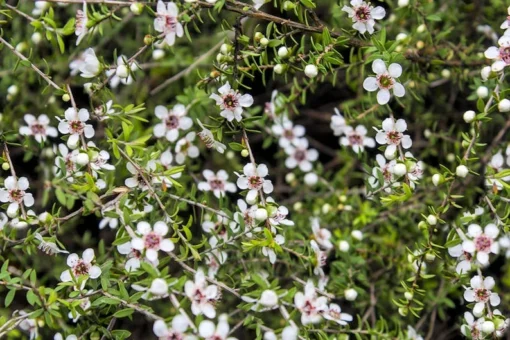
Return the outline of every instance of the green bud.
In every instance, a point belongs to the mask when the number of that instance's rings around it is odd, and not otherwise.
[[[296,7],[294,3],[290,1],[285,1],[283,5],[283,9],[287,11],[293,10]]]
[[[2,165],[2,169],[5,171],[9,170],[10,168],[9,164],[6,162],[5,161]]]
[[[70,101],[70,95],[66,93],[66,94],[63,95],[62,98],[63,101],[66,102]]]
[[[249,151],[247,149],[243,149],[241,152],[241,156],[244,157],[248,157],[249,155]]]

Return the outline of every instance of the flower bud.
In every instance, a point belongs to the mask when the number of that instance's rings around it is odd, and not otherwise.
[[[145,35],[144,40],[143,40],[145,45],[151,45],[153,43],[154,39],[155,38],[151,35]]]
[[[260,304],[261,304],[266,307],[272,307],[277,305],[278,303],[278,295],[272,290],[266,290],[262,292],[260,299]]]
[[[416,47],[419,49],[423,49],[425,47],[425,43],[421,40],[420,40],[416,43]]]
[[[435,186],[439,186],[438,185],[443,183],[444,181],[444,177],[440,174],[434,174],[432,177],[432,181]]]
[[[152,54],[152,58],[155,60],[159,60],[163,58],[165,55],[165,54],[164,50],[160,49],[155,49]]]
[[[260,39],[260,44],[263,46],[267,46],[269,42],[270,41],[266,38],[264,37]]]
[[[468,175],[469,171],[467,167],[463,165],[458,165],[456,169],[456,175],[459,177],[464,178]]]
[[[80,154],[76,155],[75,160],[76,163],[83,166],[88,164],[89,162],[89,158],[88,154],[84,153],[78,153]]]
[[[230,54],[228,53],[232,50],[232,46],[229,44],[225,44],[225,43],[221,45],[220,52],[225,55]]]
[[[17,85],[12,85],[8,87],[7,92],[9,94],[13,96],[15,96],[17,93],[18,95],[19,89]]]
[[[348,288],[350,289],[345,290],[344,295],[346,300],[351,301],[357,300],[356,299],[358,295],[357,291],[352,288]]]
[[[264,36],[261,32],[256,32],[254,36],[254,40],[258,42],[265,37]]]
[[[296,177],[294,173],[290,172],[285,176],[285,178],[286,182],[290,184],[291,183],[296,179]]]
[[[344,240],[342,240],[341,242],[340,240],[338,247],[339,245],[339,250],[343,252],[345,252],[349,251],[350,246],[348,242]]]
[[[435,260],[436,256],[432,253],[427,253],[425,256],[425,260],[428,262],[433,262]]]
[[[249,151],[247,149],[243,149],[241,152],[241,156],[244,157],[248,157],[249,155]]]
[[[490,76],[492,71],[490,66],[486,66],[482,68],[481,72],[481,76],[482,80],[486,81]]]
[[[453,153],[449,153],[446,158],[448,162],[454,162],[455,160],[455,155]]]
[[[398,0],[398,5],[399,7],[403,7],[408,6],[409,2],[409,0]]]
[[[116,74],[118,77],[123,79],[128,78],[129,74],[129,70],[128,70],[127,66],[123,65],[119,65],[116,70]]]
[[[399,33],[398,35],[397,33],[396,39],[395,37],[396,41],[401,41],[407,38],[408,36],[407,34],[403,33]]]
[[[152,281],[151,286],[149,290],[152,294],[162,296],[160,295],[164,295],[168,293],[168,286],[167,282],[163,279],[159,278],[157,278]]]
[[[494,332],[495,328],[495,326],[493,322],[491,321],[484,321],[482,325],[482,332],[487,334],[492,333]]]
[[[331,211],[332,207],[330,204],[327,203],[323,205],[321,209],[323,214],[327,214]]]
[[[287,11],[292,10],[295,8],[295,4],[293,2],[289,1],[285,1],[283,5],[283,9]]]
[[[17,52],[22,52],[27,49],[28,46],[26,42],[21,42],[17,44],[15,48]]]
[[[397,176],[399,177],[404,175],[407,173],[407,169],[405,165],[406,164],[399,163],[397,165],[396,163],[394,167],[393,168],[393,173]]]
[[[391,160],[395,159],[397,154],[396,150],[392,152],[390,148],[386,148],[385,152],[384,153],[385,158],[389,160]]]
[[[62,97],[62,99],[64,102],[68,102],[70,99],[70,95],[66,93],[66,95],[65,93]]]
[[[313,78],[317,76],[318,74],[318,70],[316,66],[312,64],[310,64],[306,66],[304,71],[306,76],[310,78]]]
[[[267,220],[268,216],[268,213],[266,209],[262,208],[258,208],[255,213],[255,219],[258,221],[263,221]]]
[[[283,46],[279,48],[277,53],[280,58],[286,58],[288,56],[289,52],[290,51],[286,48],[288,47]]]
[[[144,6],[145,5],[135,2],[130,5],[130,9],[133,14],[136,15],[140,15],[142,13]]]
[[[480,98],[484,98],[488,97],[489,93],[489,89],[487,87],[483,86],[479,86],[476,91],[477,96]]]
[[[509,112],[510,110],[510,100],[506,99],[502,99],[498,104],[498,108],[500,112]]]
[[[410,301],[411,300],[412,300],[414,296],[413,297],[413,293],[409,292],[405,292],[404,296],[405,296],[406,299]]]
[[[301,210],[303,206],[302,202],[296,202],[295,204],[294,202],[293,208],[295,211],[299,211]]]
[[[463,118],[466,123],[470,123],[475,119],[476,115],[476,114],[473,110],[469,110],[464,113]]]
[[[398,311],[400,315],[405,317],[406,315],[407,317],[408,311],[408,310],[402,307],[398,308]]]
[[[417,31],[418,33],[422,33],[426,30],[426,26],[425,24],[421,24],[421,25],[417,27]]]
[[[37,32],[36,32],[32,34],[31,39],[34,44],[37,45],[41,42],[42,38],[42,37],[41,33]]]
[[[443,69],[441,72],[441,76],[446,79],[449,79],[451,75],[451,71],[447,69]]]
[[[282,74],[284,71],[284,65],[280,64],[276,64],[273,69],[274,73],[278,74]]]
[[[351,232],[351,236],[355,239],[359,241],[361,241],[363,238],[363,233],[359,230],[354,230]]]
[[[318,176],[315,173],[311,172],[309,173],[308,173],[304,176],[304,180],[305,184],[309,186],[313,186],[317,184],[318,180]]]
[[[10,169],[10,165],[6,162],[2,163],[2,168],[5,172],[6,171]]]
[[[426,219],[428,224],[432,226],[436,225],[437,223],[437,217],[433,215],[428,215]]]
[[[52,215],[47,212],[45,212],[41,213],[38,217],[39,221],[44,223],[47,222],[51,221]]]

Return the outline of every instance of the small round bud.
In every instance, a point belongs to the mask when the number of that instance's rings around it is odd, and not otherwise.
[[[283,46],[279,48],[277,53],[280,58],[286,58],[288,56],[289,52],[290,51],[286,48],[288,47]]]
[[[234,152],[233,152],[229,150],[230,151],[227,151],[226,155],[225,155],[227,159],[230,159],[228,160],[234,159],[235,156]]]
[[[295,211],[299,211],[301,210],[303,206],[302,202],[296,202],[295,204],[294,202],[293,208]]]
[[[270,41],[266,38],[264,37],[260,39],[260,44],[263,46],[267,46],[269,42]]]
[[[354,230],[351,232],[351,236],[355,239],[359,241],[361,241],[363,238],[363,233],[359,230]]]
[[[313,78],[317,76],[318,74],[318,70],[316,66],[312,64],[310,64],[306,66],[304,71],[306,76],[310,78]]]
[[[47,222],[51,221],[52,215],[47,212],[45,212],[41,213],[38,217],[39,221],[44,223]]]
[[[28,46],[26,42],[21,42],[17,44],[15,48],[17,52],[22,52],[26,50]]]
[[[347,196],[345,195],[341,195],[339,198],[339,200],[340,202],[345,203],[347,200]]]
[[[327,214],[331,211],[332,207],[330,204],[327,203],[323,205],[321,209],[323,214]]]
[[[421,229],[427,229],[428,227],[426,222],[422,221],[421,220],[418,224],[418,228]]]
[[[459,177],[464,178],[468,175],[469,171],[467,167],[464,165],[458,165],[456,169],[456,175]]]
[[[389,16],[388,21],[391,23],[393,23],[396,19],[395,13],[394,15],[393,13]]]
[[[119,65],[116,70],[116,74],[118,77],[123,79],[128,78],[129,74],[129,71],[126,65]]]
[[[89,158],[88,154],[84,153],[78,153],[80,154],[76,155],[75,160],[76,163],[83,166],[88,164],[89,162]]]
[[[494,332],[495,328],[495,326],[493,322],[491,321],[484,321],[482,325],[482,332],[487,334],[492,333]]]
[[[407,173],[407,169],[405,165],[406,164],[398,163],[394,165],[393,172],[396,176],[400,176],[399,177],[404,175]]]
[[[357,291],[352,288],[348,288],[350,289],[345,290],[344,295],[346,300],[351,301],[357,300],[356,299],[358,295]]]
[[[406,299],[410,301],[411,300],[412,300],[414,296],[413,297],[413,293],[409,292],[405,292],[404,296],[405,296]]]
[[[272,307],[277,305],[278,303],[278,295],[272,290],[266,290],[262,292],[259,302],[264,306],[267,307]]]
[[[70,95],[66,93],[66,94],[63,95],[62,98],[63,101],[66,102],[70,101]]]
[[[476,115],[476,113],[472,110],[468,110],[463,114],[463,118],[466,123],[470,123],[475,119]]]
[[[268,213],[266,209],[262,208],[258,208],[255,213],[255,219],[258,221],[263,221],[267,220],[268,216]]]
[[[143,40],[145,45],[151,45],[153,43],[154,39],[154,37],[150,35],[145,35],[144,40]]]
[[[163,279],[159,278],[157,278],[152,281],[151,286],[149,290],[151,294],[162,296],[160,295],[164,295],[168,293],[168,286],[167,282]]]
[[[398,5],[399,7],[403,7],[408,6],[409,2],[409,0],[398,0]]]
[[[433,215],[428,215],[427,218],[427,222],[428,224],[433,226],[437,224],[437,217]]]
[[[136,3],[132,3],[130,7],[131,12],[135,15],[140,15],[142,13],[144,6],[143,4],[135,2]]]
[[[229,44],[225,44],[225,43],[221,45],[220,52],[225,55],[230,54],[228,53],[232,50],[232,46]]]
[[[482,80],[486,81],[490,76],[492,71],[490,66],[486,66],[482,68],[481,72],[481,76]]]
[[[421,25],[417,27],[417,31],[418,33],[422,33],[426,30],[426,26],[425,24],[421,24]]]
[[[428,262],[433,262],[435,260],[436,256],[432,253],[427,253],[425,256],[425,260]]]
[[[449,79],[451,75],[451,71],[447,69],[443,69],[441,72],[441,76],[446,79]]]
[[[430,130],[431,129],[425,129],[424,132],[425,139],[426,137],[427,139],[431,137],[432,133]]]
[[[425,47],[425,43],[421,40],[416,43],[416,47],[419,49],[423,49]]]
[[[9,94],[13,96],[15,96],[17,93],[18,95],[19,89],[17,85],[12,85],[8,87],[7,92]]]
[[[310,186],[314,186],[318,181],[318,177],[315,173],[311,172],[309,173],[307,173],[304,177],[304,181],[306,185]]]
[[[10,165],[6,162],[2,163],[2,168],[5,172],[6,171],[10,169]]]
[[[408,310],[402,307],[398,308],[398,311],[400,315],[405,317],[406,315],[407,317],[408,311]]]
[[[454,162],[455,160],[455,155],[452,153],[447,154],[447,158],[446,156],[448,162]]]
[[[243,149],[241,152],[241,156],[244,157],[248,157],[249,155],[249,151],[247,149]]]
[[[155,49],[152,54],[152,58],[155,60],[159,60],[163,58],[165,55],[165,54],[164,50],[160,49]]]
[[[285,1],[283,5],[283,9],[287,11],[292,10],[295,8],[295,4],[293,2],[289,1]]]
[[[396,41],[401,41],[407,38],[408,36],[407,34],[403,33],[399,33],[396,37],[396,39],[395,37]]]
[[[506,99],[502,99],[498,104],[498,110],[501,112],[509,112],[510,110],[510,100]]]
[[[484,98],[488,97],[489,93],[489,89],[487,87],[483,86],[479,86],[476,91],[477,96],[480,98]]]
[[[256,32],[254,36],[254,40],[258,42],[259,41],[263,38],[264,38],[264,35],[260,32]]]
[[[42,38],[42,37],[41,33],[37,32],[36,32],[32,34],[31,39],[34,44],[37,45],[41,42]]]
[[[278,74],[282,74],[284,71],[284,66],[281,64],[276,64],[273,69],[274,73]]]
[[[432,181],[435,186],[439,186],[438,185],[443,183],[444,181],[444,177],[440,174],[434,174],[432,177]]]
[[[349,251],[350,246],[348,242],[344,240],[343,240],[341,241],[340,241],[338,246],[340,251],[345,252]]]
[[[385,152],[384,153],[385,158],[389,160],[392,160],[396,158],[397,153],[396,149],[392,152],[393,151],[389,148],[386,148]]]
[[[286,174],[285,178],[286,182],[290,184],[291,183],[295,181],[296,177],[294,173],[290,172]]]
[[[218,53],[216,57],[216,61],[219,63],[222,63],[224,60],[224,55],[220,53]]]

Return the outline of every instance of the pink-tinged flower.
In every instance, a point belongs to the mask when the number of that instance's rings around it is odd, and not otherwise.
[[[382,145],[388,145],[386,151],[389,154],[393,155],[397,151],[397,147],[401,144],[404,149],[409,149],[412,145],[412,141],[409,135],[404,135],[403,132],[407,130],[407,125],[404,119],[399,119],[395,121],[393,118],[386,118],[382,124],[382,130],[378,130],[375,138],[377,142]]]
[[[500,28],[502,29],[506,29],[510,28],[510,7],[508,7],[507,10],[508,15],[505,21],[501,24]]]
[[[499,244],[496,240],[499,234],[499,228],[495,225],[491,223],[486,226],[483,230],[479,225],[475,224],[469,225],[467,235],[472,239],[467,239],[462,243],[462,247],[465,252],[470,253],[473,257],[476,253],[476,258],[479,263],[486,266],[489,262],[489,253],[499,254]]]
[[[501,300],[498,294],[491,291],[495,284],[495,282],[493,278],[489,276],[484,279],[481,276],[477,275],[470,280],[471,287],[466,289],[464,293],[464,299],[469,302],[476,302],[473,308],[473,312],[475,316],[481,316],[485,308],[485,304],[489,302],[491,306],[498,306]]]
[[[196,119],[199,125],[202,129],[202,131],[198,132],[198,136],[206,146],[208,148],[213,148],[220,153],[223,154],[226,149],[225,145],[215,140],[213,133],[208,129],[204,127],[200,120]]]
[[[363,84],[364,89],[370,92],[378,90],[377,96],[377,100],[380,105],[388,104],[391,96],[389,90],[393,89],[394,96],[401,97],[405,96],[405,89],[403,85],[396,80],[402,73],[402,68],[399,64],[395,63],[390,64],[388,70],[384,61],[380,59],[375,59],[372,65],[372,69],[376,76],[374,77],[367,77]]]
[[[214,93],[210,95],[210,98],[215,100],[217,105],[219,105],[221,110],[220,115],[225,118],[230,122],[236,119],[239,123],[242,119],[243,107],[250,107],[253,103],[253,97],[248,94],[241,95],[237,90],[232,89],[228,81],[223,86],[218,89],[219,95]]]
[[[315,290],[315,287],[312,281],[308,281],[303,292],[305,293],[299,292],[294,296],[294,303],[298,309],[302,313],[301,318],[302,325],[306,325],[311,323],[314,324],[319,322],[322,320],[322,316],[328,311],[327,298],[323,296],[317,298],[317,294]]]
[[[386,13],[384,8],[380,6],[373,7],[370,2],[366,2],[361,0],[352,0],[350,3],[352,7],[344,6],[341,11],[345,11],[354,23],[352,27],[357,30],[362,34],[368,31],[369,35],[370,34],[374,33],[375,20],[383,19]]]
[[[17,216],[19,210],[21,205],[24,205],[26,207],[31,207],[34,203],[34,199],[31,193],[27,193],[26,190],[28,189],[29,185],[28,179],[25,177],[21,177],[17,179],[13,176],[10,176],[5,179],[4,184],[5,189],[0,189],[0,201],[4,203],[10,203],[7,209],[7,215],[12,218]]]
[[[273,185],[271,181],[267,179],[263,179],[268,175],[268,169],[266,165],[260,163],[256,168],[253,163],[249,163],[244,166],[243,171],[244,175],[238,175],[237,186],[242,190],[248,189],[249,190],[246,196],[246,201],[251,204],[255,203],[257,199],[260,190],[267,194],[271,193],[273,190]]]
[[[353,319],[352,315],[345,313],[341,313],[341,309],[339,305],[337,304],[331,303],[333,304],[330,304],[327,312],[323,315],[325,319],[330,320],[336,322],[341,325],[347,325],[347,323],[352,321]]]
[[[187,334],[186,336],[185,332],[187,331],[189,324],[187,318],[183,315],[180,314],[175,316],[172,320],[171,328],[169,328],[167,324],[162,320],[158,320],[154,323],[153,327],[153,331],[156,336],[161,340],[165,340],[176,339],[174,340],[186,339]]]
[[[299,124],[294,126],[293,122],[285,117],[279,122],[275,123],[272,127],[272,131],[274,135],[279,137],[279,146],[282,148],[286,148],[292,145],[297,145],[298,141],[305,135],[305,128]]]
[[[133,238],[131,242],[132,247],[142,253],[148,261],[156,261],[158,258],[158,251],[161,250],[167,252],[173,251],[175,247],[173,242],[168,238],[163,238],[168,234],[169,229],[165,222],[160,221],[156,222],[153,227],[147,222],[142,221],[137,223],[137,233],[142,236]]]
[[[256,204],[249,207],[245,201],[241,199],[240,198],[237,202],[238,207],[240,211],[234,213],[234,218],[236,222],[240,224],[242,219],[242,221],[244,221],[245,228],[252,229],[255,225],[255,215],[257,208]]]
[[[93,126],[89,124],[86,124],[90,117],[88,110],[84,109],[80,109],[77,113],[76,109],[71,107],[65,111],[65,119],[60,119],[57,117],[60,121],[58,126],[58,130],[63,134],[69,134],[70,136],[67,142],[68,147],[72,149],[76,148],[79,143],[80,136],[83,135],[87,138],[92,138],[95,133]]]
[[[217,326],[212,321],[208,320],[202,321],[199,326],[199,335],[206,340],[237,340],[236,338],[228,336],[230,329],[226,317],[220,317]]]
[[[386,187],[384,190],[386,192],[391,192],[391,188],[390,184],[394,182],[393,166],[394,167],[396,163],[395,159],[387,163],[386,159],[380,154],[376,155],[376,160],[379,166],[372,169],[372,176],[367,179],[369,183],[374,189],[382,185]],[[383,178],[384,182],[379,184],[379,174],[381,174]],[[394,183],[397,185],[399,183]]]
[[[465,274],[471,271],[471,266],[473,258],[471,254],[465,251],[464,250],[461,244],[456,245],[456,246],[448,248],[448,252],[450,256],[457,258],[460,260],[456,267],[456,272],[460,275],[461,275]]]
[[[331,243],[331,238],[332,234],[331,233],[328,229],[322,228],[320,226],[319,219],[317,218],[312,218],[311,221],[313,235],[316,242],[324,249],[328,250],[333,248],[334,246],[332,242]]]
[[[297,167],[303,172],[307,172],[311,171],[313,167],[312,163],[318,159],[319,155],[318,151],[315,149],[308,149],[308,140],[305,138],[301,138],[296,141],[294,145],[288,145],[284,150],[288,157],[285,162],[285,166],[290,169],[293,169]]]
[[[331,120],[330,127],[333,131],[335,136],[340,136],[345,133],[345,130],[347,126],[345,118],[343,116],[337,108],[334,108],[335,113],[336,114],[331,116]]]
[[[199,156],[200,152],[197,146],[193,144],[193,143],[196,138],[196,133],[192,131],[186,134],[186,136],[178,140],[175,146],[175,159],[178,164],[183,164],[187,157],[192,158],[196,158]]]
[[[69,311],[68,316],[68,318],[73,320],[74,324],[75,323],[79,320],[81,316],[86,314],[87,310],[90,309],[91,305],[90,299],[87,297],[78,301],[80,301],[80,308],[85,312],[82,314],[76,310],[75,311],[74,316],[72,311]],[[92,290],[88,290],[87,294],[92,293]],[[69,340],[69,337],[66,337],[66,340]],[[77,340],[77,337],[73,339]]]
[[[87,275],[91,278],[94,279],[98,278],[101,274],[101,269],[96,265],[91,264],[93,263],[95,257],[94,250],[89,248],[83,252],[82,259],[75,253],[69,255],[67,259],[67,265],[71,268],[62,272],[59,279],[63,282],[69,282],[73,280],[73,277],[77,279],[83,275]]]
[[[347,126],[344,131],[346,135],[340,138],[340,144],[344,146],[351,146],[354,152],[357,153],[363,152],[365,146],[371,148],[375,147],[375,140],[370,137],[366,137],[367,129],[362,125],[358,125],[354,130],[351,126]]]
[[[83,4],[83,10],[77,10],[76,16],[75,27],[75,33],[78,38],[77,37],[76,45],[78,46],[82,40],[86,35],[88,33],[88,29],[87,25],[88,21],[87,10],[86,1],[84,1]]]
[[[209,318],[213,318],[216,316],[215,303],[219,300],[221,296],[216,285],[207,285],[206,277],[201,269],[198,269],[195,274],[195,281],[188,280],[185,284],[185,293],[192,303],[191,308],[193,315],[204,315]]]
[[[198,189],[202,191],[212,191],[217,198],[220,198],[221,196],[225,196],[226,192],[236,192],[236,188],[235,184],[231,182],[227,182],[229,176],[225,170],[220,170],[215,174],[210,170],[204,170],[203,175],[207,182],[200,182],[198,185]]]
[[[473,340],[481,340],[485,338],[485,336],[482,332],[482,325],[485,320],[482,318],[475,320],[474,315],[469,312],[465,312],[464,317],[466,324],[461,325],[461,332],[464,336],[469,337]]]
[[[177,140],[179,136],[179,130],[186,130],[190,128],[193,123],[191,119],[185,115],[187,114],[185,106],[181,104],[177,104],[170,111],[165,107],[161,105],[156,106],[155,110],[155,114],[162,122],[155,125],[154,130],[154,135],[159,138],[165,136],[169,142],[173,142]]]
[[[24,126],[20,127],[19,132],[21,135],[28,136],[34,136],[35,140],[39,143],[45,142],[48,136],[53,137],[57,137],[58,133],[56,128],[49,126],[50,121],[47,115],[43,114],[37,118],[30,114],[25,114],[24,119],[28,126]]]
[[[175,36],[182,37],[184,33],[183,27],[182,26],[178,19],[179,10],[175,3],[171,2],[168,2],[166,8],[163,1],[158,1],[156,17],[154,21],[154,29],[158,32],[162,32],[165,36],[165,41],[169,46],[173,46],[175,42]]]
[[[484,53],[485,57],[489,59],[494,60],[493,64],[491,66],[492,72],[499,72],[503,70],[507,66],[510,64],[510,32],[500,37],[498,41],[499,47],[493,46],[489,47]]]
[[[128,260],[126,262],[124,266],[125,270],[129,272],[132,271],[136,271],[141,265],[142,260],[143,262],[143,257],[142,253],[138,250],[132,247],[131,241],[127,242],[117,246],[118,252],[123,255],[127,255]],[[157,266],[159,262],[157,261],[146,261],[152,265]]]
[[[287,217],[289,213],[288,209],[284,206],[279,206],[278,208],[274,209],[270,209],[271,213],[268,220],[271,226],[276,226],[280,225],[289,226],[293,226],[294,222],[288,219],[287,218]],[[273,230],[274,233],[277,230]],[[270,201],[268,197],[268,202]]]
[[[125,185],[130,188],[139,188],[144,191],[149,189],[146,182],[145,182],[144,178],[137,169],[130,161],[126,165],[127,170],[134,176],[128,178],[124,180]],[[154,160],[150,160],[146,166],[146,170],[153,173],[156,169],[156,163]],[[149,175],[148,177],[147,173],[145,179],[150,180]]]

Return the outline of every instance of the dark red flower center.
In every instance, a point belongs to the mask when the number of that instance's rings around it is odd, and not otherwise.
[[[145,236],[145,248],[150,249],[159,249],[159,247],[161,240],[161,236],[155,233],[155,232],[151,232]]]

